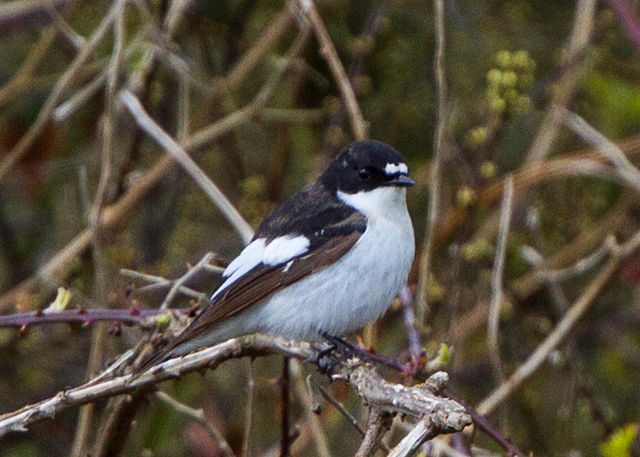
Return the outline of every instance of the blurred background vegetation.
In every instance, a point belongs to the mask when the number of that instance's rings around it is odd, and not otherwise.
[[[114,94],[124,87],[135,92],[151,116],[179,142],[251,104],[281,67],[303,21],[284,2],[236,0],[195,1],[143,0],[125,2],[120,70],[111,77],[117,40],[111,25],[69,78],[70,68],[117,5],[115,1],[0,2],[0,183],[0,314],[46,308],[62,285],[71,291],[70,307],[100,308],[158,307],[163,296],[130,296],[132,279],[119,273],[122,268],[175,279],[210,250],[228,259],[241,250],[242,240],[196,184],[178,166],[168,167],[129,208],[117,205],[147,179],[166,153],[142,132]],[[533,273],[532,256],[544,257],[548,268],[565,268],[597,251],[611,233],[623,241],[637,231],[640,206],[636,189],[606,177],[584,176],[577,167],[559,172],[533,167],[529,153],[552,101],[566,105],[622,148],[632,162],[640,151],[640,63],[631,25],[614,12],[616,4],[639,8],[639,1],[601,2],[587,19],[594,29],[576,21],[576,9],[589,2],[557,0],[445,1],[447,104],[445,146],[441,169],[441,200],[426,291],[428,302],[420,335],[431,359],[444,343],[452,351],[447,366],[454,391],[469,404],[476,405],[500,383],[487,353],[487,321],[500,201],[505,174],[515,172],[515,204],[507,248],[499,346],[504,373],[508,376],[530,355],[600,270],[602,259],[562,281],[548,281]],[[522,451],[539,455],[630,456],[640,414],[640,349],[639,261],[632,255],[611,276],[590,309],[543,367],[489,417]],[[408,193],[418,246],[424,242],[437,109],[433,69],[435,34],[432,2],[409,0],[347,2],[323,0],[316,4],[353,84],[371,137],[391,144],[403,154],[418,185]],[[280,202],[315,177],[353,136],[337,85],[313,35],[308,37],[266,101],[223,133],[188,150],[253,227]],[[88,373],[141,339],[141,331],[104,324],[97,326],[46,325],[23,330],[0,329],[0,414],[84,382]],[[240,456],[246,422],[247,362],[231,361],[215,371],[161,386],[178,400],[203,410]],[[151,396],[137,414],[122,455],[217,456],[219,449],[204,427]],[[280,357],[268,357],[253,363],[255,397],[249,455],[264,455],[278,443]],[[79,412],[75,410],[0,440],[2,456],[71,456]],[[327,404],[320,417],[333,456],[353,455],[360,441],[345,419]],[[399,306],[393,307],[378,326],[376,350],[406,359],[407,339]],[[577,135],[561,127],[540,160],[597,157]],[[317,455],[301,405],[294,394],[292,419],[304,431],[290,451],[295,455]],[[67,244],[115,207],[120,211],[77,251]],[[331,392],[359,418],[364,414],[354,393],[335,385]],[[97,403],[90,420],[84,450],[90,449],[105,403]],[[492,440],[477,432],[470,442],[493,452],[503,452]],[[587,45],[573,51],[569,40],[575,28],[587,34]],[[419,251],[409,285],[414,293],[420,284]],[[72,255],[54,268],[50,262],[60,251]],[[217,287],[214,279],[200,286],[208,294]],[[109,176],[102,174],[109,156]],[[190,306],[187,298],[173,305]]]

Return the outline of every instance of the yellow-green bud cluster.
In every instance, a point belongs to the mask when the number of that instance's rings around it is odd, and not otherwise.
[[[530,96],[526,93],[533,83],[534,79],[533,72],[535,68],[535,63],[526,50],[520,50],[513,52],[502,50],[497,53],[495,58],[496,66],[487,72],[487,87],[486,96],[489,109],[495,113],[508,113],[512,115],[520,115],[529,111],[531,104]]]
[[[476,198],[476,194],[475,190],[468,186],[463,186],[458,189],[457,194],[457,199],[458,203],[464,206],[468,206],[475,203]]]
[[[467,243],[462,246],[461,250],[463,258],[467,261],[472,262],[477,261],[483,258],[488,258],[492,256],[494,251],[494,246],[485,239],[478,239],[478,240]]]
[[[476,148],[484,145],[486,141],[488,136],[488,132],[486,127],[482,126],[477,127],[473,128],[467,132],[466,137],[466,142],[470,148]]]

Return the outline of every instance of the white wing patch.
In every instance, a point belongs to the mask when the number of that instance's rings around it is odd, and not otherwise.
[[[387,163],[384,170],[387,175],[392,175],[397,173],[408,174],[408,166],[404,163],[394,164],[396,163]]]
[[[262,258],[262,262],[269,265],[276,265],[284,263],[301,254],[307,251],[310,243],[309,239],[302,235],[295,237],[286,236],[276,238],[269,243],[266,247]]]
[[[275,238],[267,244],[264,238],[256,239],[244,248],[242,252],[228,265],[223,274],[223,276],[226,280],[214,293],[211,298],[215,298],[218,294],[261,263],[268,265],[278,265],[289,261],[293,258],[305,253],[308,249],[310,242],[306,237],[301,235],[296,237],[286,236]]]

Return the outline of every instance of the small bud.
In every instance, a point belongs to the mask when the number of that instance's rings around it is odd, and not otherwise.
[[[61,287],[57,288],[57,295],[55,299],[45,310],[45,312],[58,312],[62,311],[66,308],[69,303],[71,297],[71,293],[68,289]]]
[[[444,290],[442,286],[438,283],[435,277],[430,273],[427,283],[427,290],[428,300],[431,302],[436,302],[442,299],[444,295]]]
[[[531,105],[531,101],[529,96],[525,95],[519,95],[513,102],[513,109],[516,114],[523,114],[527,113],[530,109]]]
[[[156,316],[154,322],[156,327],[161,330],[165,329],[170,325],[171,321],[169,315],[165,313],[166,314],[161,314]]]
[[[507,69],[511,67],[513,62],[512,54],[508,51],[506,50],[502,50],[497,53],[495,59],[498,66],[504,69]]]
[[[480,167],[480,172],[484,179],[490,179],[492,178],[496,175],[497,171],[496,165],[491,161],[483,161]]]
[[[468,206],[475,202],[476,196],[476,191],[471,188],[467,186],[462,186],[457,192],[457,199],[460,204],[464,206]]]
[[[497,86],[501,84],[502,80],[502,71],[496,68],[491,68],[487,73],[487,83],[491,86]]]
[[[506,87],[513,87],[517,84],[518,77],[515,72],[510,70],[511,71],[506,71],[502,73],[502,85]]]
[[[489,100],[489,107],[491,111],[496,113],[500,113],[504,111],[506,107],[506,102],[504,98],[500,97],[496,97]]]
[[[512,62],[514,67],[521,70],[532,70],[536,63],[531,58],[526,50],[519,50],[512,54]]]
[[[468,145],[473,148],[481,146],[485,143],[488,135],[486,127],[476,127],[467,132],[466,139]]]

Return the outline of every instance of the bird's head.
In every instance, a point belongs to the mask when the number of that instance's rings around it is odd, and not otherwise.
[[[386,210],[395,206],[405,206],[405,188],[414,185],[414,181],[408,177],[408,168],[402,156],[392,147],[382,142],[371,140],[364,140],[351,143],[345,147],[320,178],[324,186],[344,202],[369,216],[380,215]]]
[[[382,142],[371,140],[364,140],[351,143],[345,147],[320,178],[328,189],[349,194],[353,194],[361,192],[366,192],[385,187],[411,187],[414,183],[408,176],[408,168],[401,155],[392,147]]]

